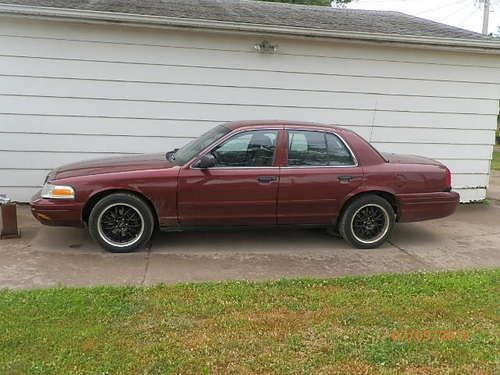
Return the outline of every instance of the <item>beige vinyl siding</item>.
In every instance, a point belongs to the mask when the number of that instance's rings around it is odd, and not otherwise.
[[[220,122],[245,119],[280,119],[316,121],[344,126],[360,133],[382,151],[419,154],[441,160],[453,170],[453,187],[461,193],[463,201],[484,199],[488,178],[500,97],[500,62],[498,56],[334,42],[308,39],[170,30],[3,17],[0,23],[0,190],[21,201],[27,201],[49,170],[62,164],[90,158],[142,152],[161,152],[180,146]],[[265,38],[280,46],[276,55],[257,54],[252,46]]]

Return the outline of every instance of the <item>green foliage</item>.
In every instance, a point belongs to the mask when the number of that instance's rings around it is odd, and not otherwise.
[[[335,6],[342,7],[349,3],[353,1],[351,0],[301,0],[260,0],[258,1],[276,2],[287,3],[296,4],[313,5],[326,6],[330,6],[332,2],[333,2]]]
[[[0,371],[1,375],[20,374],[325,374],[494,374],[497,369],[500,331],[498,296],[500,270],[384,275],[370,277],[351,277],[323,280],[284,280],[261,283],[239,281],[143,287],[62,288],[24,291],[0,290]],[[417,337],[413,333],[429,335]]]
[[[500,151],[494,151],[493,153],[493,157],[492,161],[491,166],[492,169],[500,171]]]

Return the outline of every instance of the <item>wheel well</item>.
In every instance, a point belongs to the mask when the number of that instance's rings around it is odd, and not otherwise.
[[[398,213],[398,205],[396,197],[392,194],[384,191],[367,191],[358,194],[348,199],[344,204],[340,212],[338,217],[341,218],[345,210],[349,205],[352,201],[362,196],[371,194],[372,195],[377,195],[383,198],[388,201],[391,205],[396,215],[396,219],[397,219]]]
[[[121,193],[125,193],[134,195],[144,200],[151,210],[155,221],[155,227],[158,227],[159,223],[158,216],[155,208],[150,199],[143,195],[134,191],[121,189],[114,189],[112,190],[106,190],[98,193],[91,197],[86,203],[83,209],[82,214],[82,218],[85,223],[88,223],[89,217],[92,210],[95,205],[98,201],[107,196],[112,194]]]

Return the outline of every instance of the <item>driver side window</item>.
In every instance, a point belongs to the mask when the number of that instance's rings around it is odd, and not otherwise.
[[[211,152],[216,160],[216,167],[269,167],[273,165],[276,151],[276,146],[278,135],[278,130],[261,130],[257,131],[250,131],[241,133],[236,135],[217,147]]]

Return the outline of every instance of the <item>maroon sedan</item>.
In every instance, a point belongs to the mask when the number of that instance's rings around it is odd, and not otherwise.
[[[387,241],[396,222],[410,222],[444,217],[453,213],[459,203],[459,195],[451,190],[451,172],[439,162],[423,157],[380,153],[356,133],[341,128],[318,124],[278,121],[227,123],[216,127],[183,147],[166,153],[110,158],[66,165],[51,172],[47,177],[42,190],[33,197],[31,204],[33,214],[43,224],[65,226],[88,226],[91,236],[106,249],[113,252],[128,252],[144,246],[150,239],[155,229],[174,231],[211,227],[286,226],[291,225],[328,227],[337,231],[346,241],[359,248],[375,248]]]

